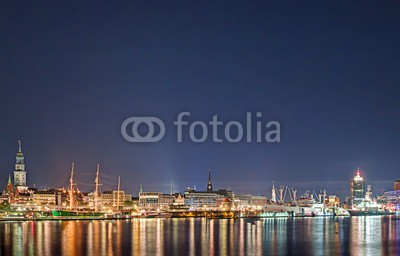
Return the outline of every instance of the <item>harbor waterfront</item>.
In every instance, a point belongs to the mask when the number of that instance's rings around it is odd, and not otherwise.
[[[204,217],[210,219],[226,219],[247,218],[251,219],[266,218],[358,216],[379,216],[394,215],[399,213],[400,197],[396,196],[398,191],[395,183],[395,190],[378,196],[373,194],[371,184],[366,185],[359,168],[350,182],[350,197],[342,203],[336,195],[327,195],[326,190],[322,190],[318,193],[308,190],[297,198],[297,190],[282,185],[277,189],[272,181],[271,199],[261,195],[239,194],[229,189],[214,189],[210,169],[208,173],[208,179],[205,192],[188,187],[184,193],[173,193],[173,184],[171,180],[170,194],[153,191],[144,191],[141,184],[138,198],[121,190],[121,179],[118,175],[118,182],[117,189],[101,193],[100,165],[97,165],[94,182],[94,191],[84,193],[79,190],[75,178],[75,164],[73,163],[69,175],[64,175],[64,180],[69,176],[69,183],[66,189],[59,184],[58,188],[39,190],[34,187],[27,186],[26,177],[25,158],[22,152],[21,140],[19,141],[14,174],[14,186],[9,175],[7,185],[0,197],[0,221],[19,220],[107,220],[141,218],[181,218]]]
[[[400,1],[132,1],[2,1],[0,12],[0,68],[0,256],[154,256],[231,256],[286,255],[315,256],[400,256]]]
[[[305,218],[291,218],[263,219],[252,221],[244,219],[219,219],[193,218],[109,220],[46,221],[34,222],[30,221],[18,222],[11,221],[5,222],[0,222],[0,255],[156,255],[278,255],[400,255],[400,219],[394,216],[367,216],[369,217]]]
[[[0,106],[0,256],[143,256],[220,256],[287,255],[314,256],[400,256],[400,1],[132,1],[2,1],[0,12]]]

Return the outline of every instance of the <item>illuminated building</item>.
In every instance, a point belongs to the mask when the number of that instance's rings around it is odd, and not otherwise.
[[[32,202],[38,205],[55,205],[56,203],[56,195],[54,191],[37,191],[32,194]]]
[[[0,204],[6,203],[10,203],[9,200],[9,195],[3,193],[3,194],[0,195]]]
[[[180,193],[175,193],[174,198],[175,196],[175,199],[174,204],[177,205],[183,205],[185,204],[185,200],[184,196]]]
[[[95,192],[91,192],[89,193],[83,193],[84,197],[84,202],[88,204],[91,207],[96,207],[96,205],[101,208],[103,205],[103,201],[101,196],[98,196],[96,199]],[[111,206],[112,205],[113,199],[108,200],[108,202]]]
[[[12,184],[10,175],[9,174],[7,185],[5,189],[1,195],[0,198],[0,203],[6,202],[10,203],[14,203],[14,198],[15,194],[14,193],[14,189]]]
[[[26,174],[25,165],[24,156],[21,149],[21,143],[22,142],[18,141],[19,147],[16,157],[16,161],[14,175],[14,185],[18,191],[27,191],[28,187],[26,185]]]
[[[13,194],[14,191],[13,186],[12,184],[10,175],[9,174],[8,182],[6,188],[5,193],[9,194]]]
[[[66,190],[62,189],[54,189],[54,191],[56,198],[56,205],[66,205],[68,201],[68,192]]]
[[[185,204],[193,208],[210,208],[217,207],[217,202],[219,199],[222,203],[222,201],[225,197],[213,192],[211,193],[207,191],[199,192],[192,190],[187,190],[185,193]]]
[[[17,190],[16,193],[16,195],[14,199],[14,203],[19,204],[28,204],[31,200],[31,194],[28,192],[22,192],[22,190]],[[26,191],[25,189],[24,191]]]
[[[266,197],[264,196],[252,196],[251,202],[252,206],[262,206],[260,207],[267,205],[267,201],[268,201]]]
[[[394,190],[400,190],[400,178],[398,181],[397,179],[394,183]]]
[[[232,203],[230,199],[226,198],[224,198],[220,204],[220,206],[219,207],[224,210],[231,210],[232,206]]]
[[[391,208],[389,209],[400,211],[400,180],[396,180],[394,183],[394,190],[392,191],[385,191],[382,197],[382,201],[388,206],[386,207]]]
[[[364,178],[360,175],[360,170],[358,169],[356,174],[350,182],[350,199],[351,205],[357,205],[363,201],[365,197],[365,182]]]
[[[235,194],[234,197],[234,203],[235,207],[240,208],[246,208],[251,206],[252,196],[251,194]]]
[[[160,205],[162,193],[160,192],[140,192],[139,195],[139,206],[145,208],[158,208]]]
[[[395,191],[390,191],[384,192],[384,194],[383,198],[385,203],[389,208],[393,208],[395,210],[399,211],[400,209],[400,190],[393,190]]]
[[[102,194],[101,195],[101,200],[103,205],[108,206],[120,206],[120,207],[124,206],[124,202],[127,201],[132,201],[132,197],[131,194],[127,194],[123,191],[114,190],[112,191],[106,191]],[[88,197],[94,197],[94,194],[89,195],[88,193]],[[89,199],[90,201],[93,201],[93,199]]]
[[[160,202],[160,207],[162,208],[166,208],[175,203],[175,196],[170,194],[162,194]]]
[[[166,208],[175,203],[175,195],[165,194],[164,194],[160,192],[143,192],[143,191],[139,193],[139,206],[144,209],[149,209]]]
[[[339,207],[340,205],[340,200],[338,196],[334,195],[330,195],[329,197],[325,199],[325,204],[330,207]]]
[[[193,208],[210,208],[219,207],[226,197],[227,198],[232,201],[233,199],[233,192],[225,189],[220,189],[214,192],[211,179],[211,171],[209,170],[207,189],[206,191],[196,191],[195,189],[189,188],[185,191],[185,204]]]

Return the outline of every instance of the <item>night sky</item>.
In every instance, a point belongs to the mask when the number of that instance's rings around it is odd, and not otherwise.
[[[26,157],[28,186],[57,186],[70,171],[71,163],[75,161],[78,184],[82,190],[90,190],[98,162],[105,183],[109,187],[116,185],[119,174],[124,189],[136,195],[142,182],[144,190],[168,192],[171,179],[177,191],[183,191],[189,186],[197,185],[197,189],[206,189],[208,169],[212,171],[214,188],[232,188],[235,192],[270,195],[272,182],[297,187],[299,195],[306,189],[327,189],[329,194],[349,195],[349,181],[358,166],[375,190],[392,189],[394,180],[399,178],[400,162],[400,4],[395,1],[283,1],[222,2],[182,1],[129,1],[117,4],[94,2],[65,3],[38,1],[13,1],[0,3],[0,121],[0,182],[1,190],[5,187],[9,173],[13,171],[18,140],[22,140],[23,151]],[[191,115],[187,120],[209,122],[215,114],[225,123],[233,120],[245,123],[246,113],[262,112],[262,121],[278,120],[281,125],[281,143],[248,143],[244,140],[238,143],[214,143],[210,137],[205,143],[193,143],[188,138],[188,126],[184,131],[186,138],[182,143],[176,142],[176,127],[172,124],[181,111],[190,111]],[[129,116],[155,116],[164,121],[167,130],[164,139],[156,143],[128,143],[120,134],[121,123]]]

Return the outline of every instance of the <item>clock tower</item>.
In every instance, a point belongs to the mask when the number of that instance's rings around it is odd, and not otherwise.
[[[18,141],[18,144],[19,148],[16,157],[16,161],[14,175],[14,186],[16,186],[18,190],[27,190],[26,183],[26,172],[25,167],[24,156],[21,149],[21,141]]]

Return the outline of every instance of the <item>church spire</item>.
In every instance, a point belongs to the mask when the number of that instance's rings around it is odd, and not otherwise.
[[[9,196],[12,192],[13,194],[13,186],[11,182],[11,177],[9,172],[9,174],[8,181],[5,192],[9,194]]]
[[[208,181],[207,190],[208,191],[213,191],[212,183],[211,178],[211,170],[209,169]]]
[[[18,150],[16,156],[17,154],[17,159],[19,156],[20,160],[22,157],[22,161],[23,159],[22,147],[21,142],[22,141],[18,140]]]
[[[21,187],[26,187],[26,178],[25,161],[24,156],[22,152],[21,141],[18,141],[18,151],[16,155],[16,159],[14,175],[14,186]]]

